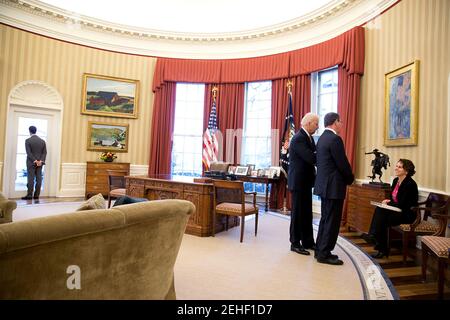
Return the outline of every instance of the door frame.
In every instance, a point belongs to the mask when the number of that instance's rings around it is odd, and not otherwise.
[[[11,160],[11,151],[13,148],[12,143],[16,144],[15,138],[17,133],[12,131],[15,129],[13,122],[15,112],[23,112],[38,115],[51,115],[54,119],[53,136],[48,138],[47,147],[48,154],[51,158],[47,158],[48,182],[48,196],[53,197],[58,196],[59,190],[61,159],[61,142],[62,130],[63,108],[64,107],[62,98],[58,91],[43,81],[30,80],[19,83],[11,90],[8,99],[8,108],[6,118],[5,147],[4,151],[3,174],[2,188],[7,198],[12,193],[10,179],[14,179],[16,169],[11,167],[16,160]]]

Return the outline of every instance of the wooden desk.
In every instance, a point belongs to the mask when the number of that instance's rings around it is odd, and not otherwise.
[[[196,212],[190,216],[185,233],[203,237],[212,235],[213,190],[213,185],[210,183],[194,183],[192,177],[172,177],[169,175],[160,175],[152,177],[144,176],[126,176],[126,194],[133,197],[149,198],[149,200],[170,199],[180,199],[187,200],[193,203],[196,208]],[[216,220],[216,233],[225,229],[225,221],[226,217],[222,215],[217,215]],[[239,221],[238,217],[233,217],[229,222],[229,227],[233,227],[239,225]]]
[[[389,199],[390,193],[390,185],[386,188],[375,187],[365,184],[363,185],[352,185],[348,187],[348,197],[347,220],[347,227],[355,229],[362,232],[368,232],[370,227],[371,221],[375,210],[375,206],[371,205],[369,201],[377,201],[379,202],[385,199]]]
[[[265,209],[266,213],[268,211],[269,195],[269,184],[273,184],[279,180],[279,178],[258,177],[246,176],[242,176],[236,175],[236,178],[241,181],[248,182],[265,184],[266,186],[265,199]]]

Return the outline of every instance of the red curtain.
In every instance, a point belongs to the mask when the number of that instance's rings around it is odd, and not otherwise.
[[[338,112],[343,122],[343,126],[340,135],[344,142],[345,150],[351,166],[354,168],[355,158],[356,137],[357,127],[357,117],[360,94],[361,75],[355,73],[351,74],[345,70],[344,66],[339,66],[338,71]],[[347,223],[347,200],[345,200],[342,218],[342,224]]]
[[[216,84],[215,86],[218,88],[216,100],[217,116],[218,127],[222,135],[223,141],[223,146],[222,150],[219,150],[219,160],[228,161],[235,163],[240,163],[240,158],[238,157],[241,151],[242,131],[235,131],[234,138],[230,135],[227,139],[227,129],[243,129],[244,107],[244,101],[245,85],[242,83],[234,83],[232,84]],[[207,84],[205,88],[204,129],[206,130],[212,105],[212,92],[213,84]],[[227,144],[232,143],[228,148],[228,159],[226,154],[227,148]]]
[[[165,84],[160,86],[155,93],[154,98],[153,114],[150,141],[151,141],[150,152],[150,161],[148,173],[149,175],[162,174],[167,174],[171,172],[171,161],[172,139],[174,124],[175,103],[176,93],[176,83],[172,82],[166,82]]]
[[[292,88],[292,99],[294,122],[296,130],[297,132],[301,126],[301,120],[306,113],[310,112],[311,108],[311,78],[309,74],[295,77],[291,79],[293,83]],[[281,79],[272,81],[272,129],[279,130],[279,139],[280,141],[283,134],[285,119],[288,107],[288,94],[287,83],[288,79]],[[283,175],[280,180],[272,186],[270,197],[270,208],[275,209],[283,208],[283,202],[286,191],[286,206],[289,210],[291,207],[291,194],[286,189],[287,180]],[[279,165],[279,150],[272,149],[277,153],[276,160],[273,164],[277,166]]]
[[[165,82],[225,83],[239,83],[262,80],[273,80],[306,74],[337,65],[341,65],[350,73],[364,74],[364,27],[356,27],[330,40],[308,47],[284,53],[254,58],[217,60],[158,58],[153,81],[153,92]]]

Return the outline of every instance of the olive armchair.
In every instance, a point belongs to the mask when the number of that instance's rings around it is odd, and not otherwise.
[[[15,201],[5,198],[3,194],[0,191],[0,224],[12,222],[12,214],[14,209],[16,209],[17,205]]]

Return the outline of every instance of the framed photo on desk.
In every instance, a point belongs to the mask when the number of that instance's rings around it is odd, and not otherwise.
[[[248,166],[237,166],[235,171],[235,175],[246,176],[248,171]]]

